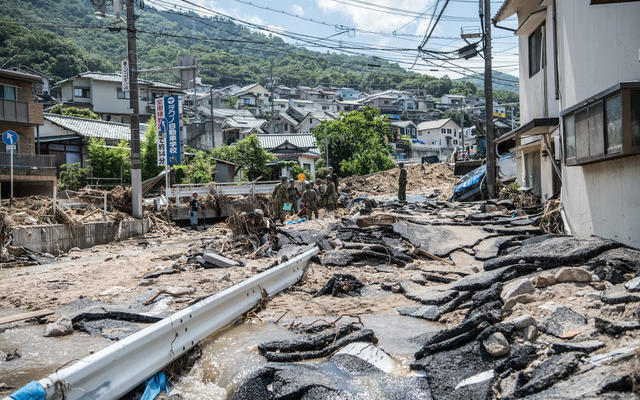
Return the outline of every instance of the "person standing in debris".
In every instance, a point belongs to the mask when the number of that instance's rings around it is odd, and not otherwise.
[[[291,179],[289,181],[290,185],[288,189],[289,196],[289,200],[292,204],[292,215],[294,215],[298,214],[298,199],[300,199],[301,195],[299,191],[295,186],[295,180]]]
[[[319,217],[317,200],[318,202],[318,196],[315,190],[310,186],[314,183],[306,183],[306,189],[302,196],[302,201],[305,205],[306,209],[306,216],[307,220],[311,220],[315,212],[315,218],[318,219]]]
[[[327,211],[333,212],[335,210],[336,194],[335,184],[332,180],[332,176],[327,174],[326,180],[327,178],[327,183],[323,198],[325,203],[325,207]]]
[[[339,192],[338,183],[339,185],[339,179],[338,175],[334,173],[333,167],[329,167],[329,175],[331,176],[331,180],[335,186],[336,194],[336,196]]]
[[[280,184],[276,185],[272,194],[274,205],[274,216],[273,214],[274,221],[281,220],[279,221],[284,222],[284,216],[285,214],[283,208],[284,204],[289,202],[289,190],[288,178],[282,175]]]
[[[317,192],[318,204],[318,208],[324,208],[325,204],[324,203],[324,198],[325,186],[322,185],[322,181],[319,177],[314,181],[316,182],[315,191]]]
[[[203,211],[198,200],[198,193],[194,192],[190,201],[189,206],[189,214],[190,218],[191,230],[196,231],[198,223],[198,211],[204,212]]]
[[[404,162],[399,162],[398,166],[400,170],[398,182],[399,186],[398,193],[398,198],[400,202],[405,203],[406,203],[406,197],[407,175],[407,171],[404,167]]]

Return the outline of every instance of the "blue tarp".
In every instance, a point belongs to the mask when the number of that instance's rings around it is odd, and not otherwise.
[[[159,372],[145,382],[146,389],[141,398],[141,400],[154,400],[162,391],[166,391],[167,394],[169,394],[169,388],[171,385],[171,383],[163,372]]]
[[[45,391],[42,385],[38,382],[34,380],[24,386],[17,391],[11,394],[9,397],[15,400],[45,400],[46,396]]]

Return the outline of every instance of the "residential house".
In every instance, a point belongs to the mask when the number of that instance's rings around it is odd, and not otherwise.
[[[276,114],[268,121],[261,127],[266,133],[273,134],[288,134],[297,133],[297,127],[299,122],[290,115],[285,112],[284,113]]]
[[[54,157],[39,154],[36,144],[40,127],[43,123],[43,106],[34,102],[34,87],[42,84],[42,77],[21,71],[0,69],[0,135],[10,130],[17,134],[18,140],[14,150],[8,149],[4,142],[0,142],[0,196],[6,198],[11,195],[11,152],[13,151],[13,195],[17,197],[32,195],[52,195],[54,187],[57,183]]]
[[[278,95],[279,98],[284,99],[288,99],[288,98],[297,96],[297,90],[281,85],[279,85],[274,88],[274,93]]]
[[[130,125],[121,123],[56,114],[44,113],[44,124],[40,130],[39,147],[41,154],[46,154],[55,157],[55,166],[59,167],[63,164],[79,163],[84,166],[88,165],[88,146],[91,138],[104,139],[106,145],[115,147],[123,140],[130,141]],[[142,123],[140,129],[142,136],[148,125]]]
[[[337,88],[339,89],[335,89],[336,94],[343,100],[357,100],[361,97],[361,92],[355,89],[349,88]]]
[[[289,99],[283,98],[275,98],[272,100],[273,106],[274,114],[282,112],[288,108],[290,103]]]
[[[253,84],[242,87],[231,95],[237,97],[236,106],[238,108],[245,108],[251,111],[253,115],[258,115],[267,110],[270,106],[269,99],[271,92],[259,84]]]
[[[52,103],[55,99],[51,97],[51,88],[53,84],[53,78],[47,75],[28,66],[24,65],[20,65],[9,68],[13,70],[25,72],[29,74],[39,76],[42,81],[34,85],[33,89],[33,93],[36,97],[38,103]]]
[[[226,145],[230,145],[233,143],[243,139],[252,134],[262,134],[266,133],[260,127],[267,121],[263,119],[257,119],[253,117],[241,117],[235,116],[226,118],[225,119],[222,124],[223,143]]]
[[[304,133],[311,133],[316,126],[320,125],[322,121],[327,120],[332,120],[336,119],[336,115],[328,112],[310,111],[312,112],[307,113],[305,117],[300,121],[297,127],[297,132]]]
[[[336,115],[339,111],[340,106],[338,102],[335,100],[331,100],[333,101],[316,101],[314,104],[314,110],[324,112],[335,113]]]
[[[569,230],[577,236],[598,236],[613,239],[640,248],[640,191],[637,186],[640,169],[640,69],[638,63],[638,49],[640,2],[564,0],[506,0],[493,19],[496,24],[517,13],[520,62],[519,80],[522,126],[506,135],[516,139],[518,159],[518,183],[536,188],[544,200],[560,192]]]
[[[416,124],[411,121],[408,120],[404,121],[391,121],[390,128],[394,137],[398,141],[403,136],[407,136],[414,140],[418,138],[417,128]]]
[[[193,148],[208,151],[215,147],[219,147],[224,143],[222,126],[225,119],[230,117],[249,118],[254,118],[250,111],[242,109],[235,109],[217,108],[211,109],[208,107],[198,107],[198,113],[202,118],[201,122],[192,122],[186,126],[187,135],[186,136],[186,145]]]
[[[320,152],[316,144],[313,134],[270,134],[266,135],[256,135],[261,144],[263,149],[275,155],[279,161],[297,161],[305,169],[310,171],[312,176],[315,176],[315,163],[320,157]],[[289,176],[290,172],[283,168],[281,175]]]
[[[301,109],[305,109],[310,111],[314,109],[314,104],[316,104],[312,101],[306,100],[293,99],[290,99],[289,105],[292,107]]]
[[[363,105],[358,101],[354,100],[336,100],[336,102],[338,106],[338,112],[343,112],[347,113],[358,109]]]
[[[448,158],[454,153],[455,149],[461,146],[462,134],[460,128],[451,118],[420,122],[417,127],[417,139],[412,140],[412,158],[420,158],[423,156],[436,155],[441,159]]]
[[[99,115],[102,120],[115,122],[130,123],[130,91],[122,91],[122,78],[120,74],[91,72],[85,72],[62,81],[56,85],[57,99],[66,105],[81,108],[87,108]],[[179,86],[171,84],[146,80],[138,78],[139,114],[143,122],[155,114],[155,99],[175,94],[180,95],[184,94]]]
[[[450,106],[450,108],[459,108],[465,104],[465,101],[466,97],[462,95],[448,94],[446,94],[441,97],[441,102],[442,104],[446,104]]]

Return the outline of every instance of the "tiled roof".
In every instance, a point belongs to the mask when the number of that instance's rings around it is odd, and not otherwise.
[[[91,137],[118,140],[130,140],[130,126],[126,124],[83,118],[54,114],[44,113],[44,119],[54,124],[79,135],[85,138]],[[143,124],[141,124],[141,133],[144,132],[142,128]]]
[[[311,134],[266,134],[264,135],[257,135],[263,149],[272,149],[279,146],[286,141],[294,145],[303,149],[316,149],[316,142],[314,136]]]
[[[411,121],[393,121],[392,123],[391,121],[391,126],[404,127],[406,127],[414,123]]]
[[[316,158],[319,158],[321,155],[318,149],[311,149],[306,151],[286,150],[275,150],[270,152],[278,157],[282,156],[286,156],[301,155],[308,156]]]
[[[238,116],[233,117],[229,117],[224,120],[223,126],[227,127],[236,128],[243,128],[241,129],[259,127],[267,120],[261,119],[250,118]]]
[[[250,118],[253,116],[249,110],[239,109],[213,109],[213,116],[221,118],[234,117],[239,117]],[[198,113],[208,118],[212,116],[210,107],[198,106]]]

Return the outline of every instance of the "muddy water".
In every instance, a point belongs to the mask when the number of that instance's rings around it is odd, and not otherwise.
[[[0,382],[17,388],[33,380],[38,380],[45,377],[60,368],[112,344],[111,341],[100,336],[90,336],[84,333],[77,332],[72,335],[58,338],[47,338],[42,336],[46,326],[35,323],[27,323],[23,322],[1,327],[0,332]],[[16,349],[21,357],[5,362],[5,354]]]
[[[247,377],[267,364],[266,360],[260,355],[257,346],[262,342],[293,337],[295,334],[283,327],[290,321],[282,321],[279,325],[271,324],[240,324],[232,326],[210,337],[202,343],[202,356],[188,375],[176,382],[171,394],[179,393],[185,400],[223,400],[231,397],[234,392]],[[399,377],[414,374],[408,367],[415,353],[420,347],[416,344],[409,342],[410,338],[426,332],[431,332],[441,329],[440,325],[410,317],[396,316],[364,316],[362,320],[366,328],[373,329],[379,341],[377,346],[392,356],[395,365],[391,374]],[[358,392],[369,393],[372,399],[387,398],[379,393],[380,388],[374,378],[362,377],[357,380]],[[313,364],[327,360],[312,360],[305,362]],[[309,323],[315,319],[295,321]],[[330,364],[325,364],[325,368],[330,368]]]

